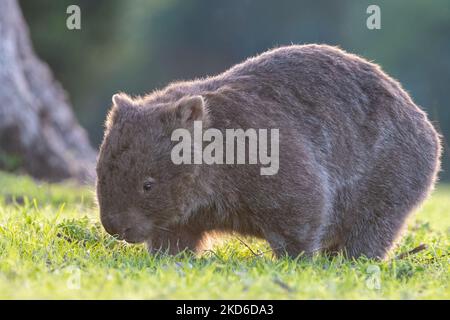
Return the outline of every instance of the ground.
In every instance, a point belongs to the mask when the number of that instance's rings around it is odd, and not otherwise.
[[[96,299],[122,298],[197,299],[392,299],[450,299],[450,258],[449,254],[450,216],[450,186],[441,184],[426,203],[409,222],[405,235],[387,261],[379,262],[366,259],[348,260],[340,256],[329,258],[319,255],[311,259],[302,258],[292,259],[286,258],[274,259],[268,251],[269,247],[265,242],[253,239],[232,237],[227,241],[198,257],[185,254],[174,257],[162,255],[150,256],[142,245],[130,245],[116,240],[105,233],[99,222],[93,190],[68,184],[56,185],[37,183],[29,178],[0,173],[0,299],[26,298],[61,299],[69,298]],[[426,249],[415,253],[403,254],[421,245],[426,245]]]

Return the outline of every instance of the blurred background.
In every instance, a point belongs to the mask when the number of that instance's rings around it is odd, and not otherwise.
[[[400,81],[418,105],[425,109],[436,126],[444,136],[444,149],[448,148],[450,133],[450,108],[448,98],[450,87],[450,0],[351,1],[347,0],[335,1],[313,0],[297,1],[241,0],[218,1],[182,0],[127,1],[113,0],[42,0],[38,1],[19,1],[28,24],[33,45],[39,57],[49,64],[55,76],[67,91],[77,117],[87,131],[93,145],[96,149],[102,140],[104,118],[113,94],[121,90],[131,94],[142,94],[164,86],[171,81],[213,75],[223,71],[246,58],[276,46],[292,44],[321,43],[335,45],[380,64],[387,73]],[[81,8],[81,30],[68,30],[66,26],[66,8],[75,3]],[[381,30],[370,30],[366,27],[367,7],[373,3],[381,7]],[[445,150],[442,180],[450,180],[448,151]]]

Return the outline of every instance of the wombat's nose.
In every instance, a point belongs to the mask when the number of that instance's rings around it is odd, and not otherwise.
[[[101,215],[101,222],[103,226],[107,232],[108,233],[113,236],[120,237],[121,235],[120,229],[116,227],[112,221],[112,219],[104,216],[105,215]]]

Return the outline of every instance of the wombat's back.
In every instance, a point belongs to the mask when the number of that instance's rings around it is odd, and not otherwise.
[[[280,123],[280,127],[294,128],[303,136],[309,137],[312,150],[317,150],[317,159],[338,179],[354,178],[355,173],[367,173],[371,168],[371,162],[384,149],[397,150],[399,157],[413,156],[424,166],[432,166],[435,172],[439,165],[440,147],[438,135],[428,120],[425,113],[416,106],[398,82],[384,73],[378,65],[369,62],[357,56],[327,45],[296,45],[275,49],[241,63],[219,76],[205,80],[203,84],[209,89],[232,88],[233,95],[242,96],[242,102],[236,107],[238,112],[253,118],[266,117]]]

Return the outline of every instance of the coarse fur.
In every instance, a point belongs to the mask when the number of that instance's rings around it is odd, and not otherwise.
[[[397,82],[385,74],[377,65],[335,47],[324,45],[292,45],[271,50],[235,66],[220,75],[188,82],[179,82],[143,97],[131,98],[124,94],[114,95],[97,164],[97,191],[101,220],[107,231],[131,242],[147,242],[150,250],[163,249],[173,253],[186,249],[197,250],[209,232],[234,232],[266,239],[277,255],[288,254],[293,257],[303,252],[308,255],[318,251],[334,252],[342,251],[350,257],[384,258],[396,240],[408,216],[427,196],[435,183],[440,164],[440,139],[423,111],[419,109]],[[174,143],[170,138],[174,128],[192,129],[194,120],[202,120],[204,128],[217,128],[223,132],[228,128],[278,128],[280,133],[278,174],[261,176],[257,165],[176,165],[171,162],[170,153]],[[149,191],[142,188],[147,182]]]

